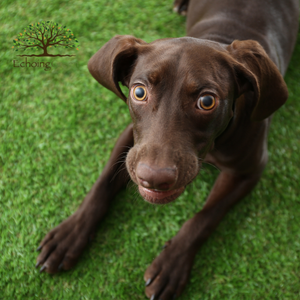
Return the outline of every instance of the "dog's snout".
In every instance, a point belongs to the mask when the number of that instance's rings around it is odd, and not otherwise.
[[[177,179],[177,169],[174,167],[166,167],[162,168],[150,166],[144,163],[139,162],[136,171],[137,178],[139,182],[139,184],[146,188],[160,190],[168,190],[172,188],[175,184]]]

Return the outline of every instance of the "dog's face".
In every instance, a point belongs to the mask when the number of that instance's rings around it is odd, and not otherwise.
[[[215,138],[223,132],[233,115],[233,103],[234,87],[232,75],[229,69],[222,65],[222,57],[217,55],[212,61],[212,51],[226,51],[217,44],[212,42],[212,46],[206,43],[200,44],[189,38],[156,41],[143,53],[139,55],[128,84],[129,94],[127,101],[133,122],[134,137],[135,145],[129,152],[127,158],[127,168],[132,179],[139,187],[139,191],[146,200],[153,203],[166,203],[173,200],[179,196],[187,185],[196,177],[206,153],[213,147]]]
[[[214,141],[227,127],[233,116],[233,107],[236,100],[241,94],[248,92],[252,95],[253,109],[252,117],[262,120],[283,104],[283,100],[273,100],[271,107],[259,100],[262,90],[258,83],[260,79],[255,72],[262,76],[265,67],[261,70],[253,57],[254,49],[260,55],[266,56],[265,52],[255,42],[251,42],[252,49],[250,54],[245,49],[245,42],[241,47],[231,44],[231,48],[212,42],[191,38],[167,39],[159,40],[149,44],[131,37],[116,37],[108,48],[108,43],[96,53],[89,63],[90,72],[103,85],[113,91],[127,102],[133,122],[134,142],[134,147],[130,149],[126,161],[128,171],[133,181],[138,185],[141,195],[149,202],[162,204],[174,200],[183,192],[185,187],[195,178],[198,173],[205,155],[214,147]],[[130,89],[127,100],[121,91],[118,85],[119,80]],[[246,64],[241,64],[234,56],[243,56],[248,56]],[[110,60],[106,57],[107,53],[111,56]],[[265,105],[261,110],[258,105]],[[283,98],[287,93],[281,92]],[[277,76],[281,77],[277,69]],[[238,49],[238,53],[234,53]]]

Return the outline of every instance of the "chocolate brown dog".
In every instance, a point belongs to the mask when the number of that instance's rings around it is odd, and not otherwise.
[[[231,207],[249,193],[259,180],[267,161],[267,137],[272,115],[288,98],[287,88],[282,76],[286,70],[295,44],[298,27],[298,0],[243,1],[239,0],[180,0],[175,2],[175,10],[187,14],[187,31],[188,37],[158,40],[151,43],[147,43],[132,36],[116,36],[103,46],[89,61],[88,68],[96,80],[127,103],[133,122],[121,135],[103,172],[78,210],[66,220],[47,234],[39,246],[42,250],[37,260],[42,270],[52,274],[61,269],[68,270],[74,265],[96,227],[106,213],[110,202],[118,191],[125,186],[130,177],[137,185],[144,199],[155,204],[167,203],[176,199],[196,176],[203,162],[209,162],[217,166],[221,171],[202,210],[184,224],[176,236],[166,243],[166,247],[145,272],[146,294],[151,299],[170,299],[181,294],[188,278],[196,252],[216,227]],[[120,89],[119,82],[128,87],[130,91],[127,99]],[[127,151],[126,168],[123,168],[123,158]]]

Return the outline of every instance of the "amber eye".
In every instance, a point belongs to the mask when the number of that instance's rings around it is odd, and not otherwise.
[[[147,96],[147,92],[145,87],[141,85],[135,85],[137,86],[133,87],[133,91],[132,92],[133,98],[139,101],[141,101],[145,100]]]
[[[197,105],[199,109],[209,110],[213,108],[215,106],[216,102],[215,97],[211,95],[203,95],[205,96],[201,96],[198,100]]]

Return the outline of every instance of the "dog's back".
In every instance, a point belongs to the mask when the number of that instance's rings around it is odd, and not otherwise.
[[[190,0],[187,15],[187,35],[199,38],[208,39],[227,44],[229,44],[234,40],[245,40],[250,39],[258,41],[278,67],[283,75],[286,70],[293,51],[296,40],[298,28],[299,0],[272,0],[268,1],[254,0],[249,1],[237,0]]]

